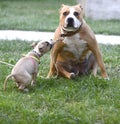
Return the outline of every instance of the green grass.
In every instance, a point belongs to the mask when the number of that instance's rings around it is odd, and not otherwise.
[[[7,29],[30,30],[47,31],[54,31],[56,28],[58,24],[59,16],[59,8],[60,8],[62,3],[74,4],[76,3],[72,0],[25,0],[9,0],[5,1],[3,0],[1,1],[0,2],[0,29]]]
[[[63,78],[54,78],[46,79],[49,70],[50,54],[49,52],[40,59],[41,63],[39,67],[39,71],[37,79],[37,85],[33,88],[29,87],[30,91],[27,93],[20,92],[15,86],[12,80],[8,80],[7,91],[3,91],[3,83],[6,76],[11,72],[12,68],[4,64],[0,64],[0,124],[58,124],[120,124],[120,54],[120,45],[100,45],[100,46],[110,80],[106,80],[95,78],[91,75],[78,77],[74,80],[70,80]],[[6,30],[10,29],[15,30],[24,30],[47,31],[54,31],[58,25],[59,21],[59,14],[58,10],[62,3],[73,5],[77,3],[72,0],[0,0],[0,30]],[[29,42],[15,41],[0,41],[0,60],[8,63],[15,64],[21,56],[22,54],[26,53],[31,50]],[[119,28],[120,30],[120,25],[119,20],[97,21],[91,20],[86,18],[87,23],[91,26],[95,33],[109,34],[113,34],[120,35]],[[100,76],[100,70],[99,73]]]
[[[119,57],[120,49],[120,45],[115,46],[109,45],[100,45],[101,50],[103,54],[103,56],[110,79],[109,81],[97,78],[95,78],[91,75],[78,77],[74,80],[70,80],[63,78],[52,78],[48,79],[40,77],[42,76],[45,78],[49,70],[50,53],[48,53],[41,58],[41,63],[39,69],[39,73],[37,79],[37,84],[34,88],[30,87],[30,91],[27,93],[19,92],[12,80],[9,80],[8,83],[6,93],[3,89],[3,83],[6,76],[10,73],[12,68],[7,66],[3,64],[0,64],[0,120],[0,124],[29,124],[27,123],[34,124],[120,124],[120,55]],[[26,53],[31,50],[30,43],[26,42],[18,41],[0,41],[0,60],[13,64],[20,58],[23,53]]]
[[[93,20],[95,21],[88,19],[86,19],[86,21],[90,26],[95,33],[103,34],[112,35],[120,35],[120,30],[119,32],[120,26],[120,22],[119,24],[120,20]]]
[[[6,30],[10,29],[15,30],[26,30],[45,31],[54,31],[58,25],[59,21],[59,9],[62,3],[70,5],[75,5],[76,3],[75,1],[71,0],[0,0],[0,30]],[[113,34],[120,35],[120,30],[119,32],[120,26],[119,20],[110,20],[104,21],[102,20],[96,21],[89,19],[86,18],[86,20],[90,26],[91,26],[95,33],[109,34]]]

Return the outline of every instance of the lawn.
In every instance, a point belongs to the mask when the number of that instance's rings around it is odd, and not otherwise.
[[[7,86],[7,90],[3,92],[3,83],[6,76],[11,72],[12,68],[9,66],[0,63],[0,124],[64,124],[120,124],[120,54],[120,45],[105,45],[99,44],[100,48],[102,52],[105,64],[110,80],[106,80],[99,78],[95,78],[90,74],[86,76],[77,77],[77,78],[73,80],[69,80],[61,77],[55,78],[57,77],[46,79],[49,69],[50,56],[50,52],[43,56],[40,60],[41,62],[39,67],[39,71],[37,79],[37,84],[34,88],[29,86],[30,91],[27,93],[21,92],[15,87],[15,83],[11,80],[9,80]],[[62,3],[73,5],[77,3],[72,0],[0,0],[0,30],[23,30],[46,31],[54,31],[58,25],[59,21],[59,9]],[[21,56],[31,50],[30,42],[16,40],[14,41],[0,40],[0,61],[7,62],[11,64],[15,64]],[[97,21],[88,19],[86,18],[87,23],[91,26],[95,33],[108,34],[113,34],[120,35],[119,28],[120,30],[120,25],[119,20],[111,20],[105,21],[101,20]],[[100,70],[98,74],[100,77]]]
[[[41,63],[39,67],[39,73],[37,79],[37,84],[34,88],[30,87],[30,91],[27,93],[19,92],[12,80],[9,80],[7,86],[7,90],[3,92],[3,83],[5,78],[10,72],[12,68],[4,64],[0,64],[0,120],[0,124],[29,124],[27,123],[34,124],[120,124],[120,55],[119,57],[120,49],[120,45],[113,46],[111,45],[103,45],[99,44],[100,48],[103,54],[103,56],[107,70],[108,74],[109,74],[110,80],[106,80],[95,78],[91,75],[78,77],[74,80],[70,80],[63,78],[53,78],[47,79],[45,78],[49,70],[50,53],[48,53],[41,58]],[[30,46],[31,42],[13,41],[0,41],[0,60],[13,64],[20,58],[22,54],[26,53],[31,50]],[[100,76],[100,71],[99,74]]]
[[[15,30],[26,30],[45,31],[54,31],[58,25],[59,21],[59,8],[60,8],[62,3],[70,5],[73,5],[78,4],[75,1],[71,0],[0,0],[0,30],[6,30],[10,29]],[[106,34],[113,34],[120,35],[120,25],[119,20],[109,20],[105,21],[101,20],[97,21],[86,18],[87,23],[90,25],[95,33]]]

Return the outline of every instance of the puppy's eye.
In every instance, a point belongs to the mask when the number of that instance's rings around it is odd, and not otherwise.
[[[66,16],[68,15],[68,12],[63,12],[63,15]]]
[[[39,51],[42,52],[42,48],[39,48]]]
[[[74,12],[74,14],[76,17],[80,15],[79,14],[78,12]]]
[[[45,42],[47,45],[48,47],[49,43],[49,42]]]

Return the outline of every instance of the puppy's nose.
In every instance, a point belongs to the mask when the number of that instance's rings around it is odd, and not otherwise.
[[[50,49],[52,49],[53,45],[51,43],[50,45]]]
[[[67,24],[68,22],[67,27],[73,27],[74,23],[74,19],[71,17],[70,16],[67,20]]]

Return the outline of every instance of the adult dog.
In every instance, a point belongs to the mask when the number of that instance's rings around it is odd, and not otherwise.
[[[63,76],[70,79],[74,78],[81,73],[84,74],[88,73],[92,68],[94,76],[96,76],[97,70],[97,65],[100,67],[102,76],[104,78],[108,78],[104,64],[103,60],[102,59],[101,53],[99,48],[94,34],[90,27],[87,24],[83,18],[83,9],[81,5],[79,3],[78,5],[72,6],[62,5],[61,9],[60,10],[60,22],[58,27],[55,32],[54,37],[54,41],[56,41],[56,42],[51,53],[50,71],[49,72],[48,77],[50,77],[56,74]]]

